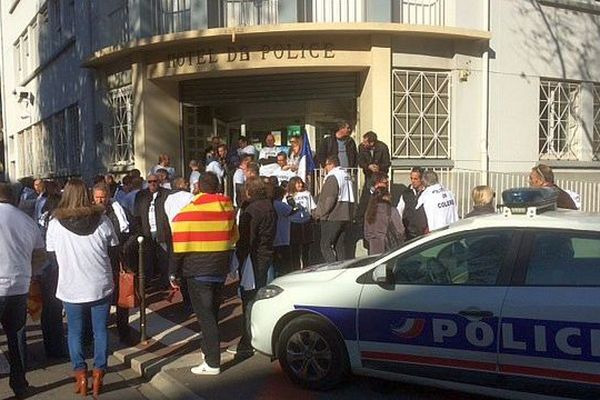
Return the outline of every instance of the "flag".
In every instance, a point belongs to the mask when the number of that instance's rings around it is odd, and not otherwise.
[[[305,129],[303,129],[302,142],[302,146],[300,154],[300,158],[298,170],[298,176],[302,178],[305,183],[306,181],[306,176],[314,171],[316,167],[313,157],[309,139],[308,135]]]

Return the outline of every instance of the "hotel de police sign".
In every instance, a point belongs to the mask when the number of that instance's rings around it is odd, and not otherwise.
[[[299,60],[335,59],[336,55],[333,44],[328,42],[304,42],[296,44],[286,43],[264,44],[251,46],[249,45],[241,45],[237,46],[231,45],[224,48],[220,48],[208,46],[203,46],[198,48],[169,53],[167,62],[169,68],[178,68],[227,63],[246,62],[250,63],[255,62],[282,60],[292,61]]]

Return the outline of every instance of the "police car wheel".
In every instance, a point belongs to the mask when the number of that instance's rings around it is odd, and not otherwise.
[[[348,357],[342,339],[332,326],[315,316],[305,315],[292,320],[283,330],[279,338],[278,349],[278,358],[282,368],[293,382],[310,389],[321,390],[327,390],[333,388],[344,379],[348,371]]]

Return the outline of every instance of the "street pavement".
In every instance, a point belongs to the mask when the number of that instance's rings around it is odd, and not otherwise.
[[[26,376],[30,385],[31,399],[50,400],[74,399],[82,397],[73,393],[74,383],[71,366],[68,357],[60,359],[50,359],[45,356],[39,322],[28,320],[27,327],[28,361],[28,371]],[[127,399],[138,400],[146,399],[151,400],[167,400],[164,395],[114,356],[110,356],[108,370],[104,380],[104,387],[101,395],[101,399],[108,399],[123,400]],[[8,383],[8,363],[6,359],[7,345],[6,337],[3,332],[0,338],[0,388],[0,399],[9,399],[14,398]],[[122,347],[118,342],[114,333],[110,336],[110,350]],[[88,364],[91,368],[93,364],[91,350],[88,353]],[[91,378],[89,382],[91,389]]]
[[[147,320],[148,342],[134,347],[125,347],[117,342],[115,327],[111,326],[111,349],[114,353],[109,360],[109,369],[105,379],[105,387],[101,398],[106,399],[206,400],[253,399],[267,400],[284,399],[291,400],[352,399],[443,400],[483,400],[483,396],[471,396],[463,393],[443,391],[426,387],[391,383],[370,378],[353,377],[339,387],[327,392],[316,392],[303,389],[291,383],[280,368],[279,363],[259,354],[240,362],[235,361],[225,349],[239,340],[241,325],[241,304],[237,296],[237,284],[229,281],[225,291],[225,299],[220,311],[220,323],[222,358],[222,373],[217,376],[195,376],[189,370],[203,360],[200,350],[200,327],[194,316],[185,312],[178,292],[171,299],[168,292],[153,292],[148,295]],[[45,358],[39,324],[28,321],[29,363],[28,379],[33,388],[33,399],[57,399],[82,398],[72,393],[73,383],[69,359],[49,360]],[[0,399],[10,398],[12,394],[9,388],[5,362],[0,356]],[[138,313],[132,313],[130,321],[132,328],[139,329]],[[0,336],[0,349],[6,351],[6,336]]]

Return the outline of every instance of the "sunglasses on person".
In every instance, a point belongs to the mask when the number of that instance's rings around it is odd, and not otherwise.
[[[156,183],[159,181],[157,180],[149,180],[146,182],[151,183]]]

